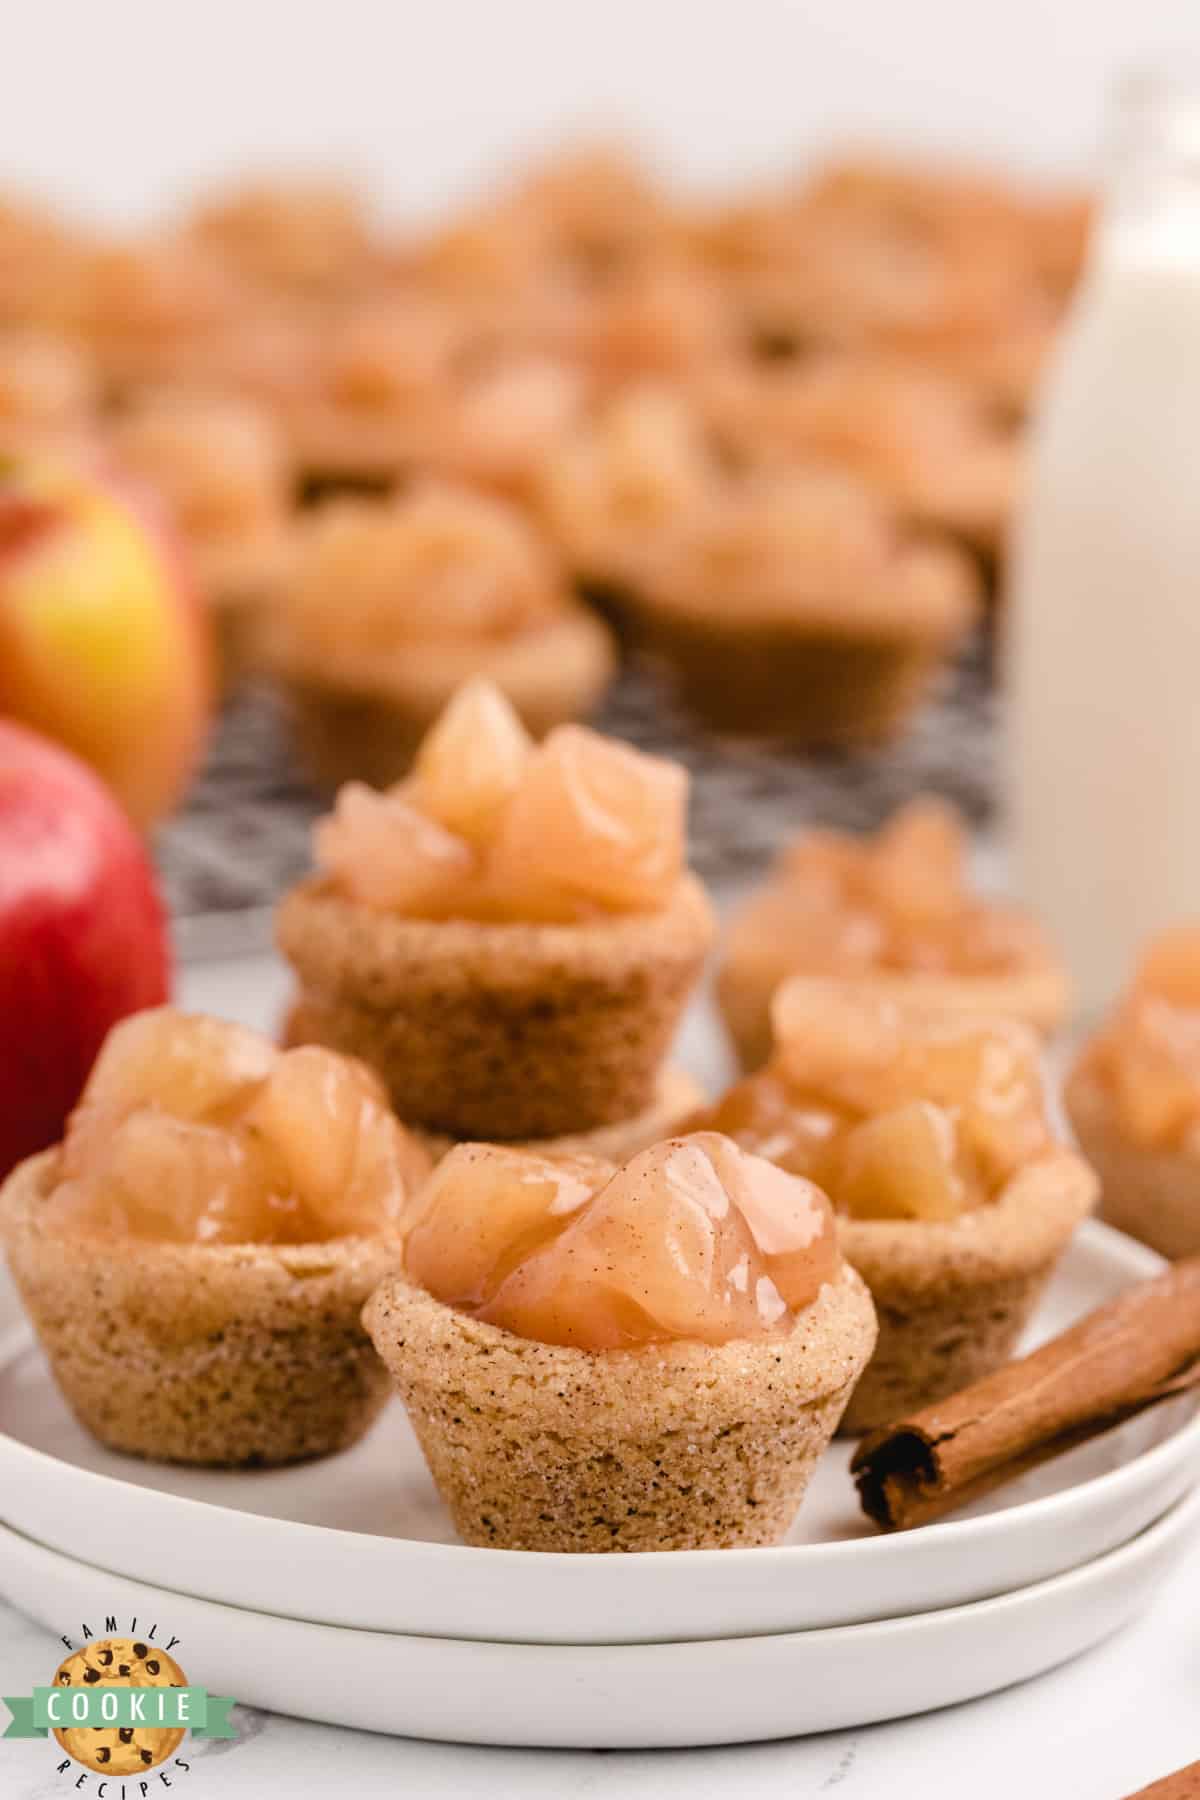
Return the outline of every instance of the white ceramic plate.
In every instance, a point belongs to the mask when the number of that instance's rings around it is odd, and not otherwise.
[[[739,1636],[851,1624],[972,1602],[1047,1578],[1123,1544],[1168,1509],[1200,1475],[1200,1413],[1190,1398],[1157,1410],[1029,1474],[953,1520],[894,1537],[878,1536],[862,1517],[846,1469],[850,1447],[836,1443],[820,1467],[788,1544],[776,1549],[614,1556],[548,1556],[458,1545],[399,1404],[392,1407],[364,1443],[338,1457],[281,1471],[233,1473],[154,1466],[106,1452],[79,1429],[60,1399],[8,1296],[8,1330],[0,1344],[0,1519],[39,1543],[72,1554],[80,1549],[112,1571],[218,1602],[329,1624],[440,1637],[578,1644],[628,1643]],[[1036,1333],[1044,1335],[1162,1265],[1153,1254],[1103,1226],[1088,1225],[1070,1250],[1039,1314]]]
[[[966,1700],[1043,1672],[1092,1646],[1134,1617],[1184,1549],[1200,1518],[1200,1496],[1195,1494],[1127,1545],[1064,1575],[991,1601],[902,1619],[809,1632],[685,1643],[574,1647],[486,1643],[349,1630],[216,1605],[104,1573],[0,1528],[0,1592],[56,1633],[78,1631],[78,1621],[137,1617],[140,1632],[152,1623],[180,1640],[174,1650],[192,1682],[276,1712],[400,1735],[485,1744],[590,1748],[650,1748],[750,1741],[865,1725]]]

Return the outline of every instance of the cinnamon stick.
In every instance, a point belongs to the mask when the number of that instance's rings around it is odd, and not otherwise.
[[[1200,1761],[1190,1765],[1164,1777],[1132,1795],[1127,1796],[1125,1800],[1200,1800]]]
[[[867,1436],[858,1448],[851,1465],[863,1510],[884,1529],[905,1529],[936,1519],[1002,1482],[1174,1394],[1200,1386],[1200,1256],[1177,1263],[1161,1275],[1127,1290],[1024,1358],[1011,1363],[959,1393]]]

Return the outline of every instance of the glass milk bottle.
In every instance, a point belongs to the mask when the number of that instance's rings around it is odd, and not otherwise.
[[[1024,502],[1015,532],[1009,599],[1010,767],[1018,890],[1055,934],[1073,972],[1081,1012],[1091,1014],[1113,997],[1144,935],[1175,919],[1200,919],[1200,84],[1187,90],[1143,78],[1124,89],[1117,108],[1114,177],[1084,278],[1040,400]]]

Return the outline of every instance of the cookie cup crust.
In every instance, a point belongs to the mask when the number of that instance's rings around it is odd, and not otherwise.
[[[269,613],[278,603],[295,550],[292,531],[282,525],[276,530],[260,533],[243,542],[194,544],[190,553],[196,580],[208,603],[213,624],[221,692],[228,693],[260,660],[260,643]]]
[[[653,1105],[657,1075],[714,936],[713,916],[707,896],[695,877],[683,877],[670,903],[655,913],[612,915],[573,924],[484,923],[465,920],[430,921],[377,911],[342,896],[323,877],[306,880],[284,897],[276,916],[277,943],[300,977],[299,1005],[309,1039],[363,1059],[381,1075],[402,1120],[450,1137],[514,1141],[574,1134],[631,1119]]]
[[[411,645],[384,666],[366,661],[322,668],[294,651],[281,636],[286,614],[264,636],[264,659],[285,690],[298,749],[317,783],[330,790],[353,778],[384,788],[404,776],[423,737],[463,682],[473,676],[487,676],[506,695],[533,736],[540,738],[555,726],[592,713],[616,672],[613,636],[593,614],[572,606],[559,618],[504,641]]]
[[[901,732],[945,662],[965,638],[980,613],[976,580],[968,562],[948,545],[919,543],[899,554],[891,577],[847,599],[832,589],[824,597],[799,590],[789,605],[674,581],[653,566],[637,586],[633,609],[635,637],[667,665],[685,701],[714,729],[786,736],[815,747],[887,741]]]
[[[1070,987],[1064,968],[1050,960],[1007,972],[939,975],[875,969],[856,977],[856,984],[874,986],[881,996],[955,1015],[1010,1018],[1029,1025],[1042,1036],[1050,1036],[1063,1025],[1070,1006]],[[752,952],[741,951],[732,937],[715,982],[718,1005],[744,1070],[759,1068],[772,1053],[771,1002],[787,978]]]
[[[1105,1088],[1085,1069],[1076,1064],[1065,1084],[1064,1101],[1068,1117],[1084,1154],[1095,1170],[1100,1183],[1099,1216],[1106,1222],[1149,1245],[1165,1257],[1175,1259],[1200,1254],[1200,1160],[1188,1150],[1144,1145],[1129,1137],[1116,1123]]]
[[[871,1290],[880,1324],[877,1349],[846,1409],[841,1429],[850,1434],[871,1430],[955,1392],[993,1371],[1009,1358],[1058,1259],[1096,1199],[1097,1182],[1091,1168],[1070,1150],[1058,1150],[1022,1168],[994,1200],[947,1222],[838,1219],[840,1244]]]
[[[685,705],[713,730],[781,737],[816,749],[887,743],[903,733],[958,641],[938,645],[881,630],[877,635],[845,636],[830,628],[741,618],[733,602],[726,617],[673,617],[654,626],[645,639],[651,658],[662,665]]]
[[[567,1134],[553,1138],[525,1140],[516,1147],[548,1156],[592,1155],[619,1164],[648,1147],[676,1134],[683,1123],[705,1105],[707,1098],[699,1083],[683,1070],[668,1066],[658,1073],[652,1105],[630,1118],[584,1132]],[[435,1161],[440,1161],[459,1140],[421,1132],[415,1134]]]
[[[827,1284],[786,1336],[741,1340],[717,1346],[685,1341],[597,1354],[528,1340],[460,1313],[398,1275],[383,1284],[367,1304],[363,1320],[408,1409],[430,1470],[462,1538],[470,1544],[552,1552],[644,1551],[772,1544],[785,1534],[875,1340],[874,1312],[866,1287],[846,1266],[835,1284]]]
[[[216,1465],[280,1464],[337,1451],[355,1442],[371,1424],[387,1398],[387,1378],[360,1324],[363,1301],[400,1260],[396,1238],[344,1238],[313,1245],[210,1246],[57,1234],[46,1229],[39,1214],[56,1181],[59,1153],[51,1149],[17,1166],[0,1192],[0,1230],[12,1275],[61,1391],[82,1426],[110,1448],[153,1460]]]
[[[707,1095],[697,1080],[684,1070],[669,1064],[658,1072],[651,1106],[629,1118],[589,1131],[521,1141],[515,1147],[543,1155],[558,1156],[591,1155],[619,1164],[642,1150],[677,1133],[682,1123],[707,1104]],[[280,1036],[281,1046],[288,1049],[319,1040],[310,1034],[309,1018],[302,1002],[296,1002],[287,1010]],[[409,1128],[414,1139],[423,1146],[433,1163],[440,1161],[456,1144],[469,1140]]]

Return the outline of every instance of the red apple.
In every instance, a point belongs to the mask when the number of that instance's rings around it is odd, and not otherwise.
[[[170,536],[139,499],[106,474],[56,463],[0,457],[0,712],[52,737],[89,762],[107,780],[136,824],[146,830],[177,801],[201,752],[211,709],[213,678],[209,628]]]
[[[108,789],[88,768],[61,749],[19,726],[0,720],[0,1178],[21,1158],[58,1140],[109,1027],[130,1012],[162,1002],[169,994],[170,962],[165,919],[152,870],[139,837]]]

